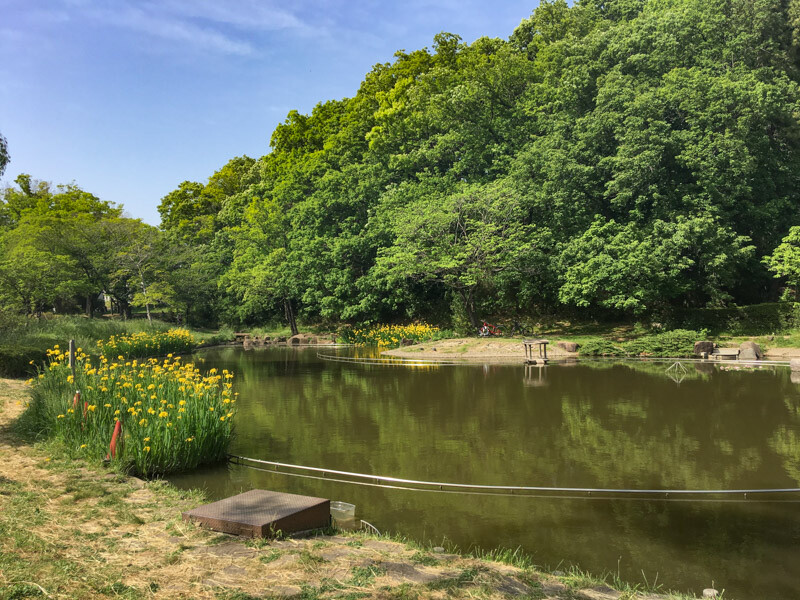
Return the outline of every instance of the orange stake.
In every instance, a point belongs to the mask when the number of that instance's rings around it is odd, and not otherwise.
[[[120,434],[121,434],[122,422],[118,420],[115,425],[110,444],[110,450],[111,458],[115,458],[116,450],[117,440]]]

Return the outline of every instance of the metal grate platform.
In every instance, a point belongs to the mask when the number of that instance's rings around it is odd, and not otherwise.
[[[182,518],[220,532],[249,537],[265,537],[273,535],[279,531],[285,534],[327,527],[330,522],[330,501],[326,499],[262,490],[253,490],[184,512]]]

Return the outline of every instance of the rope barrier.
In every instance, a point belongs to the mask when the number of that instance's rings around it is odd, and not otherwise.
[[[530,495],[536,493],[551,493],[617,495],[646,496],[664,495],[666,499],[671,495],[679,496],[734,495],[748,495],[800,493],[800,488],[723,489],[706,490],[698,489],[647,489],[529,486],[490,485],[435,482],[390,477],[305,466],[251,458],[230,454],[229,458],[234,462],[238,461],[244,466],[251,466],[245,463],[253,463],[271,466],[274,473],[280,468],[302,471],[318,474],[317,476],[286,473],[285,474],[352,484],[391,487],[408,490],[450,492],[457,491],[517,495]],[[367,481],[353,481],[349,479],[365,480]],[[326,475],[337,476],[332,479]]]
[[[377,488],[428,493],[467,495],[476,496],[494,496],[524,498],[594,501],[614,500],[627,501],[646,501],[708,503],[748,503],[771,504],[800,504],[800,499],[753,499],[745,497],[740,499],[736,498],[707,498],[675,497],[655,498],[644,496],[637,496],[625,495],[616,497],[612,496],[577,494],[560,494],[528,493],[524,494],[516,493],[491,492],[456,490],[445,490],[418,488],[339,479],[279,471],[275,469],[268,469],[236,462],[239,466],[261,472],[299,478]]]
[[[453,366],[457,365],[466,366],[481,366],[483,364],[462,362],[419,359],[389,358],[372,357],[366,358],[337,356],[317,353],[317,358],[332,362],[337,362],[370,365],[387,365],[410,366]]]

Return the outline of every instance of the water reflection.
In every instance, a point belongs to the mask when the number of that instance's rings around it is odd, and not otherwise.
[[[669,363],[596,361],[574,365],[520,366],[485,365],[428,369],[322,362],[313,350],[284,349],[246,352],[230,349],[206,353],[204,365],[235,370],[241,399],[234,453],[255,458],[413,479],[495,485],[694,489],[798,487],[800,480],[800,392],[786,369],[722,372],[716,366],[699,363],[680,372],[680,383],[670,379]],[[800,589],[800,577],[793,568],[800,556],[800,515],[797,504],[637,501],[470,496],[381,489],[295,478],[232,466],[176,479],[184,485],[202,485],[218,497],[256,487],[322,496],[357,504],[359,515],[384,530],[399,530],[414,537],[439,541],[445,536],[464,547],[523,547],[542,564],[576,563],[595,572],[618,569],[632,581],[641,581],[640,570],[683,589],[700,590],[714,580],[727,588],[732,598],[791,597],[787,590]]]

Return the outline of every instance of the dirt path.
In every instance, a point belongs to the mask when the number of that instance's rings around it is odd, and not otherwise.
[[[267,597],[332,598],[558,598],[606,600],[621,598],[667,598],[663,596],[624,595],[581,575],[556,577],[503,564],[440,553],[358,533],[254,543],[200,529],[181,521],[180,512],[204,502],[198,493],[182,492],[160,482],[144,482],[59,456],[55,445],[31,445],[17,435],[11,425],[24,410],[27,393],[20,382],[0,379],[0,600],[39,597],[72,599],[89,598],[212,598],[238,600]]]

